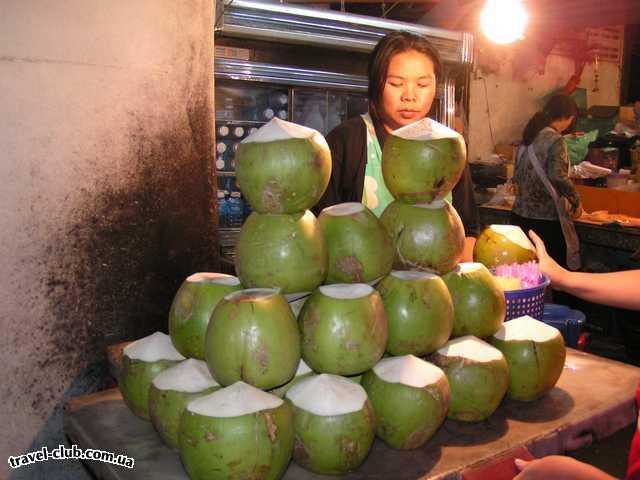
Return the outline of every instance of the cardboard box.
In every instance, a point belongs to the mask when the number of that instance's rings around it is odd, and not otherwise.
[[[516,153],[517,149],[517,146],[509,144],[497,144],[495,147],[495,152],[496,154],[504,157],[508,162],[513,163],[515,162]]]
[[[619,121],[624,122],[631,122],[635,121],[635,116],[634,107],[632,106],[621,106],[619,109]]]

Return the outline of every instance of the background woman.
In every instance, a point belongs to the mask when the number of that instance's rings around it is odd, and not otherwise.
[[[387,135],[394,130],[425,118],[430,110],[436,93],[437,81],[442,69],[441,62],[437,51],[425,37],[406,32],[394,32],[382,38],[371,55],[368,71],[369,87],[369,113],[347,120],[328,134],[327,141],[331,149],[333,165],[331,180],[325,194],[316,207],[317,211],[335,204],[345,202],[362,202],[379,216],[393,198],[384,183],[381,168],[381,153]],[[478,213],[473,194],[473,186],[468,165],[452,193],[452,202],[462,219],[467,237],[462,261],[471,260],[473,247],[479,230]]]
[[[573,99],[565,95],[557,95],[550,98],[542,111],[535,114],[528,122],[523,132],[523,143],[519,150],[513,179],[517,187],[511,222],[522,227],[524,231],[533,230],[539,234],[548,246],[549,253],[554,260],[563,266],[576,269],[578,265],[569,265],[567,258],[567,246],[571,257],[578,255],[574,260],[579,262],[579,250],[574,230],[574,239],[567,238],[567,233],[561,224],[563,217],[571,223],[567,228],[574,228],[570,218],[578,218],[581,214],[582,210],[578,193],[568,176],[569,162],[566,143],[562,135],[574,122],[578,110]],[[554,201],[554,194],[551,190],[555,191],[558,201]],[[541,167],[536,171],[536,163]]]

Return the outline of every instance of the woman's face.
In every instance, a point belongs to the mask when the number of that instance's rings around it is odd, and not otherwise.
[[[390,131],[420,120],[426,116],[430,109],[436,92],[436,79],[433,62],[428,56],[415,50],[409,50],[393,56],[390,61],[382,95],[382,115],[385,128]]]

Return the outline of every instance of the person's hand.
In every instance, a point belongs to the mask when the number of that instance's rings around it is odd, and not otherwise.
[[[534,244],[539,264],[540,271],[550,279],[552,286],[561,289],[566,279],[570,272],[566,270],[557,263],[547,252],[543,241],[533,230],[529,230],[528,234]]]
[[[588,480],[608,480],[614,478],[596,468],[578,461],[572,458],[563,456],[554,455],[531,461],[526,461],[519,459],[514,460],[516,467],[520,473],[513,480]]]
[[[583,215],[584,211],[581,204],[580,203],[573,213],[571,215],[572,219],[574,219],[574,220],[579,218]]]

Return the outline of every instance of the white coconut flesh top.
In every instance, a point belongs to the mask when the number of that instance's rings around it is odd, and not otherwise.
[[[253,288],[247,289],[239,290],[232,292],[224,296],[224,300],[230,301],[239,300],[245,300],[258,301],[265,300],[269,299],[275,295],[279,294],[279,289],[265,288]]]
[[[486,268],[482,263],[476,262],[463,262],[458,265],[454,271],[457,273],[466,274],[475,272]]]
[[[293,138],[310,139],[315,142],[328,149],[329,147],[321,133],[314,129],[290,122],[275,117],[243,140],[239,143],[263,143],[281,140],[287,140]]]
[[[187,279],[187,281],[193,283],[214,283],[224,285],[235,286],[240,284],[240,281],[237,277],[230,275],[218,273],[203,272],[199,272],[191,275]]]
[[[413,387],[420,388],[437,383],[445,376],[444,372],[438,367],[419,358],[413,355],[405,355],[405,356],[385,358],[380,361],[373,369],[377,376],[383,380],[390,383],[397,383]]]
[[[328,297],[338,299],[356,299],[365,297],[371,294],[375,290],[370,285],[362,283],[358,283],[356,284],[336,284],[320,286],[319,289],[322,294]]]
[[[360,411],[368,397],[362,386],[343,377],[331,374],[321,374],[302,380],[296,384],[287,392],[286,397],[292,401],[295,406],[319,416],[330,416],[341,415]]]
[[[209,417],[224,418],[237,417],[258,412],[264,410],[274,409],[282,405],[283,400],[276,396],[263,391],[241,381],[232,384],[232,385],[205,396],[196,399],[192,401],[187,405],[187,409],[193,413]]]
[[[356,202],[348,202],[339,204],[323,209],[321,213],[333,216],[348,216],[357,213],[362,212],[365,208],[364,204]]]
[[[429,203],[422,203],[411,205],[416,208],[431,209],[440,209],[445,207],[448,202],[443,199],[439,199],[441,200],[435,200]]]
[[[443,347],[438,350],[439,354],[449,357],[459,357],[468,359],[480,363],[486,363],[498,360],[504,357],[498,349],[478,338],[474,336],[468,335],[453,340],[449,342]]]
[[[156,332],[148,336],[138,340],[130,344],[123,349],[123,354],[133,360],[137,360],[147,362],[153,362],[161,360],[167,360],[176,361],[185,360],[185,357],[178,352],[173,345],[169,336],[161,332]]]
[[[301,359],[295,374],[296,377],[302,375],[312,372],[312,369]]]
[[[460,137],[460,134],[454,130],[428,117],[421,120],[400,128],[392,132],[393,135],[408,140],[432,140],[446,138],[456,138]]]
[[[400,280],[407,281],[413,281],[426,279],[430,279],[440,277],[435,273],[426,272],[418,271],[394,271],[390,272],[392,276]]]
[[[493,231],[507,238],[508,240],[524,249],[530,250],[535,252],[535,249],[532,243],[525,234],[523,230],[519,226],[509,225],[492,225],[488,228]]]
[[[498,331],[494,335],[495,338],[503,341],[532,341],[542,343],[558,337],[561,333],[557,329],[533,318],[529,316],[522,316],[504,323]]]
[[[190,393],[197,392],[219,385],[212,377],[205,362],[201,360],[193,359],[188,359],[162,372],[155,377],[152,382],[155,387],[161,390],[171,390]]]

